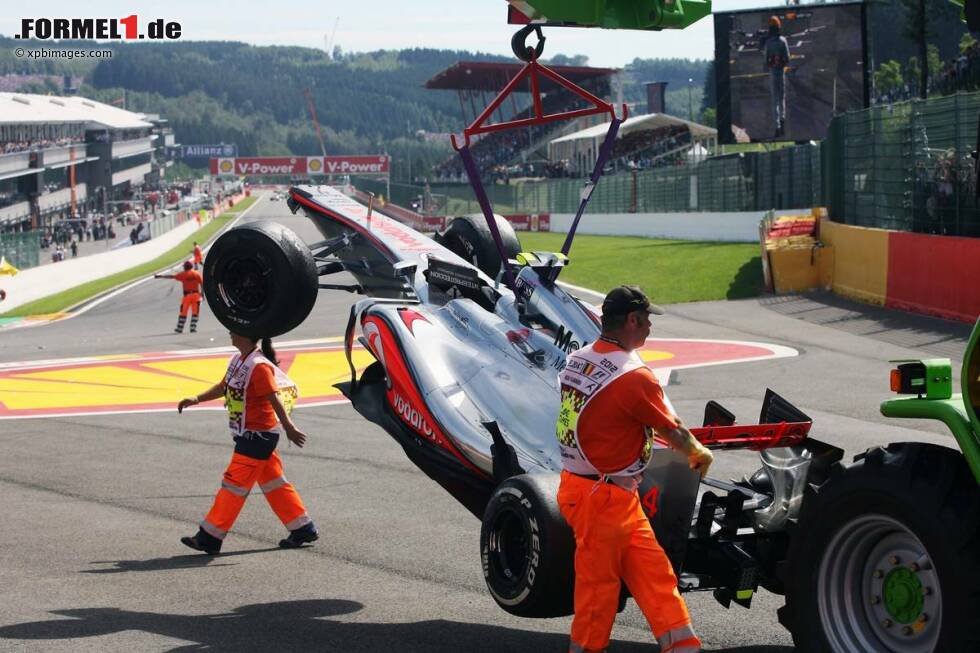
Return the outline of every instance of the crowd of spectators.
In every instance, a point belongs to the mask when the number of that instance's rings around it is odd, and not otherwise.
[[[686,127],[675,125],[656,129],[631,132],[618,139],[614,145],[611,160],[630,169],[646,169],[675,163],[679,160],[683,161],[682,151],[693,143],[690,132]]]
[[[945,61],[938,75],[933,75],[930,81],[930,94],[941,95],[946,95],[961,91],[972,91],[980,88],[980,44],[975,42],[962,52],[959,56]]]
[[[48,148],[65,146],[71,144],[80,143],[84,142],[84,136],[74,136],[55,139],[39,139],[19,141],[12,141],[0,142],[0,155]]]

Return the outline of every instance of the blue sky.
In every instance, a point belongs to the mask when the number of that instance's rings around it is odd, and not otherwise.
[[[235,40],[261,45],[298,45],[323,49],[337,25],[333,42],[347,52],[416,47],[462,49],[510,55],[509,41],[515,27],[506,24],[506,0],[379,0],[302,2],[289,0],[271,3],[248,0],[177,0],[142,2],[42,0],[36,3],[6,3],[0,11],[0,34],[9,35],[19,30],[20,18],[42,17],[89,18],[139,16],[141,23],[157,18],[180,22],[183,28],[182,40]],[[559,28],[547,30],[546,56],[560,54],[587,54],[590,65],[619,67],[635,58],[679,57],[708,59],[713,57],[713,24],[708,17],[684,31],[646,32]],[[780,1],[714,0],[714,10],[730,10],[786,4]]]

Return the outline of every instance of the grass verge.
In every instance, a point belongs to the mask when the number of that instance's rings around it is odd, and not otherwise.
[[[603,293],[620,284],[639,285],[655,303],[670,303],[745,298],[759,295],[763,286],[759,245],[751,243],[705,242],[665,240],[636,237],[577,235],[572,247],[569,266],[561,272],[559,280],[575,285],[586,287]],[[559,251],[566,235],[555,233],[522,233],[518,235],[525,250]]]
[[[225,212],[166,252],[150,261],[103,278],[91,281],[44,298],[27,303],[0,315],[0,317],[20,317],[61,312],[69,308],[109,290],[171,266],[182,260],[187,260],[194,241],[204,245],[225,226],[256,201],[254,196],[242,200],[230,210]]]

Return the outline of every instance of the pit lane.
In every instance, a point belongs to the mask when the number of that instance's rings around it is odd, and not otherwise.
[[[0,650],[212,650],[260,651],[308,648],[324,651],[563,651],[567,645],[568,619],[538,621],[515,619],[499,610],[484,589],[478,551],[479,523],[409,462],[391,438],[342,404],[298,408],[297,422],[312,438],[306,449],[282,447],[287,476],[298,488],[323,535],[316,545],[301,551],[281,551],[275,546],[283,531],[258,492],[248,502],[222,556],[210,558],[186,551],[177,538],[192,533],[210,501],[231,451],[220,411],[205,411],[58,416],[0,421],[4,445],[0,471],[6,518],[0,533],[0,577],[7,600],[0,603]],[[755,420],[766,386],[780,392],[815,420],[811,435],[857,453],[874,444],[912,440],[954,445],[940,424],[885,420],[876,407],[888,394],[888,359],[962,353],[968,327],[824,301],[819,298],[678,304],[654,322],[654,336],[764,342],[797,349],[799,356],[673,371],[668,392],[684,420],[697,425],[707,399],[720,400],[746,423]],[[0,334],[0,363],[33,362],[151,352],[184,352],[228,345],[226,332],[204,307],[198,334],[172,334],[179,297],[172,281],[146,282],[75,318]],[[697,629],[712,651],[789,653],[792,643],[774,616],[783,599],[760,590],[751,610],[721,608],[708,594],[686,595]],[[342,334],[353,295],[322,292],[311,318],[283,340],[316,340]],[[610,652],[653,651],[644,620],[632,604],[618,619]],[[304,218],[289,216],[284,204],[263,199],[244,220],[280,218],[310,242],[320,237]],[[711,475],[726,479],[755,471],[756,455],[746,451],[719,454]]]

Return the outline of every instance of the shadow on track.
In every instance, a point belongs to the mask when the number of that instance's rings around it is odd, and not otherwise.
[[[0,627],[0,639],[39,640],[69,639],[98,636],[131,630],[142,631],[194,643],[173,651],[256,652],[274,650],[343,651],[347,653],[386,651],[394,653],[498,653],[502,651],[567,651],[568,638],[565,634],[541,633],[496,626],[440,620],[432,620],[410,623],[374,623],[334,621],[324,618],[356,613],[365,606],[357,602],[339,599],[322,599],[247,605],[225,614],[203,615],[178,615],[128,611],[114,608],[74,609],[51,611],[68,619],[33,622]],[[614,642],[609,647],[609,653],[650,653],[656,647],[649,643]],[[788,647],[762,646],[714,649],[715,653],[792,653]]]
[[[222,563],[229,557],[277,551],[283,551],[279,546],[267,548],[228,552],[218,556],[214,556],[198,553],[161,558],[138,560],[94,561],[90,564],[109,564],[114,566],[105,568],[83,570],[79,573],[99,574],[152,571],[160,571],[212,567],[229,566],[236,563]]]

